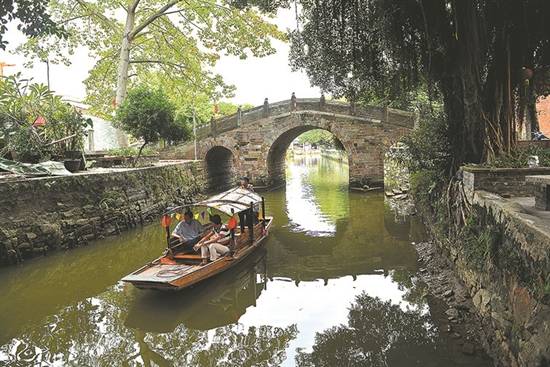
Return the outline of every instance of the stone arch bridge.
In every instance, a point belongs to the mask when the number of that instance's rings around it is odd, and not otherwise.
[[[265,101],[264,105],[215,120],[197,130],[198,149],[197,159],[203,159],[205,173],[208,179],[210,189],[219,190],[234,184],[236,177],[247,175],[255,185],[273,185],[283,181],[285,176],[285,153],[292,141],[304,132],[314,129],[323,129],[332,133],[342,144],[348,156],[350,186],[383,185],[384,171],[384,154],[388,148],[414,127],[415,117],[413,113],[388,108],[362,107],[334,101],[326,101],[322,97],[313,99],[292,99],[271,104]],[[194,153],[190,150],[188,158]]]

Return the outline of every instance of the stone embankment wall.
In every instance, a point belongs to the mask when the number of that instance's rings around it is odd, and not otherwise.
[[[477,312],[481,317],[488,341],[498,365],[513,366],[550,366],[550,213],[535,210],[533,197],[514,197],[507,199],[497,194],[481,190],[472,191],[468,190],[468,182],[464,182],[470,208],[466,217],[466,223],[461,224],[457,235],[452,235],[449,239],[449,227],[435,234],[438,245],[451,259],[458,274],[468,288]],[[516,187],[523,188],[529,194],[529,187],[520,182],[521,178],[515,178],[511,181],[520,183]],[[495,189],[489,178],[486,182]],[[509,191],[507,187],[501,188],[505,192]],[[462,217],[457,212],[455,218]]]
[[[464,167],[462,170],[464,187],[467,191],[472,192],[476,190],[482,190],[492,192],[504,196],[533,196],[533,187],[525,181],[525,176],[536,175],[550,175],[550,167],[524,168],[492,168],[470,167]]]
[[[172,202],[184,199],[190,201],[205,189],[201,162],[177,162],[179,163],[163,164],[153,167],[112,172],[86,173],[63,177],[48,177],[0,183],[0,264],[3,265],[52,250],[70,248],[104,236],[112,235],[129,228],[158,219],[158,215]]]

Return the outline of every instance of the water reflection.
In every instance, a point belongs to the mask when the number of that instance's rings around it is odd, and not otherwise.
[[[88,298],[67,307],[47,321],[45,325],[35,328],[14,339],[0,350],[0,364],[15,365],[42,364],[46,365],[67,364],[82,366],[101,365],[113,365],[117,366],[137,364],[167,366],[239,366],[280,365],[286,357],[285,351],[297,332],[296,325],[291,324],[285,327],[278,327],[269,325],[247,326],[236,323],[247,308],[255,305],[256,299],[265,288],[267,280],[265,273],[265,250],[227,273],[227,278],[220,277],[202,286],[177,294],[163,294],[156,292],[140,292],[132,288],[118,285],[96,297]]]
[[[347,325],[334,326],[316,335],[312,353],[300,351],[296,360],[298,366],[409,366],[440,366],[442,361],[449,357],[445,350],[440,350],[438,332],[432,324],[429,315],[420,309],[409,309],[362,293],[356,298],[349,311]],[[450,360],[444,365],[451,365],[456,362]]]
[[[347,192],[348,188],[348,167],[346,163],[336,164],[315,154],[314,156],[301,156],[289,162],[287,169],[286,203],[290,230],[297,232],[303,232],[311,236],[333,236],[336,232],[336,222],[340,219],[347,217],[349,205]]]
[[[423,284],[416,279],[416,254],[409,242],[423,238],[422,226],[414,217],[397,220],[384,204],[383,195],[352,193],[347,190],[347,166],[322,158],[296,161],[290,164],[287,189],[266,194],[267,209],[276,220],[265,249],[230,271],[190,290],[175,294],[136,290],[117,281],[122,276],[157,255],[165,247],[161,229],[154,225],[118,236],[90,246],[32,261],[20,267],[0,271],[0,366],[52,365],[101,366],[157,365],[164,366],[288,366],[378,365],[399,366],[417,365],[476,366],[489,365],[485,361],[460,354],[446,333],[441,331],[430,314]]]
[[[132,293],[135,293],[125,324],[128,327],[143,330],[149,332],[171,332],[179,325],[198,330],[208,330],[238,322],[249,306],[256,306],[256,300],[267,286],[266,259],[266,249],[261,249],[237,267],[226,272],[223,277],[218,277],[209,282],[201,284],[187,291],[175,293],[144,292],[132,289]]]

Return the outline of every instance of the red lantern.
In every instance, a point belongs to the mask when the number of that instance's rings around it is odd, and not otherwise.
[[[171,223],[171,216],[169,215],[163,215],[161,219],[161,226],[164,228],[169,228],[169,227]]]

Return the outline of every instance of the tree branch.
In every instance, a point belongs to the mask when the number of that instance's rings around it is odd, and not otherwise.
[[[135,0],[133,4],[129,6],[128,11],[128,12],[135,13],[136,10],[138,5],[139,5],[140,1],[141,0]]]
[[[168,3],[162,7],[155,13],[146,19],[131,32],[129,36],[130,38],[134,38],[137,35],[150,24],[156,20],[157,19],[165,15],[166,11],[168,10],[178,3],[182,1],[180,0],[176,0]],[[137,3],[140,0],[136,0]]]
[[[129,63],[132,64],[139,64],[143,63],[158,64],[167,65],[180,68],[185,68],[185,65],[171,62],[163,60],[155,60],[143,59],[139,60],[130,60]]]

